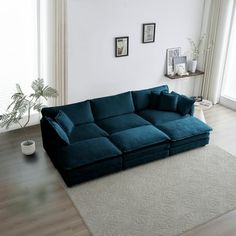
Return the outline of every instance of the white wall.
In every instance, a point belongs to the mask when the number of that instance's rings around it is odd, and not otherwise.
[[[164,77],[165,69],[166,48],[181,47],[183,54],[187,54],[190,48],[187,37],[197,40],[200,34],[204,0],[135,0],[68,0],[68,103],[84,100],[91,98],[114,94],[130,90],[146,88],[163,84],[168,84],[172,90],[190,95],[193,94],[194,85],[194,81],[199,80],[193,77],[185,79],[173,80]],[[129,36],[130,44],[129,57],[114,58],[114,38],[119,36]],[[142,44],[142,24],[156,22],[157,26],[156,31],[156,43]]]

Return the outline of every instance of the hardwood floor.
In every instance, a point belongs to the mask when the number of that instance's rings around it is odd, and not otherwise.
[[[54,235],[73,236],[77,235],[86,236],[90,235],[77,210],[74,206],[63,187],[60,177],[43,150],[41,140],[39,127],[35,126],[28,128],[31,138],[35,140],[37,144],[37,153],[32,157],[26,157],[21,154],[19,145],[22,138],[22,132],[19,130],[6,133],[0,134],[0,235],[6,236],[49,235]],[[236,137],[236,112],[223,107],[218,104],[211,109],[204,112],[207,123],[213,127],[214,131],[211,136],[211,142],[217,145],[236,156],[236,147],[235,143]],[[207,236],[212,235],[217,236],[232,235],[236,235],[236,226],[235,222],[236,216],[236,211],[233,211],[183,234],[185,236]]]
[[[215,144],[219,146],[223,149],[236,156],[236,142],[235,144],[236,138],[236,112],[219,105],[215,105],[214,107],[208,110],[204,111],[205,118],[207,123],[213,128],[213,133],[212,131],[210,142]]]
[[[6,133],[0,135],[0,235],[5,236],[38,236],[50,235],[73,236],[79,235],[84,236],[90,235],[79,214],[64,189],[59,176],[43,150],[41,140],[39,126],[28,127],[31,138],[35,140],[37,144],[37,154],[31,157],[26,157],[21,154],[19,147],[22,136],[22,132],[19,130]]]

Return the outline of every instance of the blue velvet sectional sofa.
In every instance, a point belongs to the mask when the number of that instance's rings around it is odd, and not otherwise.
[[[208,144],[211,128],[193,116],[193,100],[182,95],[174,93],[170,93],[167,85],[157,87],[138,91],[127,92],[112,96],[100,98],[63,106],[44,108],[42,112],[41,126],[43,145],[50,158],[68,186],[70,186],[102,176],[172,155],[178,153]]]

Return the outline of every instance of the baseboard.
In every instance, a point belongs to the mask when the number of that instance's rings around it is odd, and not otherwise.
[[[231,109],[236,111],[236,101],[233,100],[226,97],[223,97],[223,95],[220,99],[220,104]]]

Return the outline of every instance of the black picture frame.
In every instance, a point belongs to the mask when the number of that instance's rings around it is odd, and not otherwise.
[[[122,37],[116,37],[115,40],[115,57],[121,57],[128,56],[129,54],[129,38],[128,36],[124,36]]]
[[[154,43],[155,41],[155,35],[156,27],[156,23],[146,23],[144,24],[143,25],[143,32],[142,43]]]

